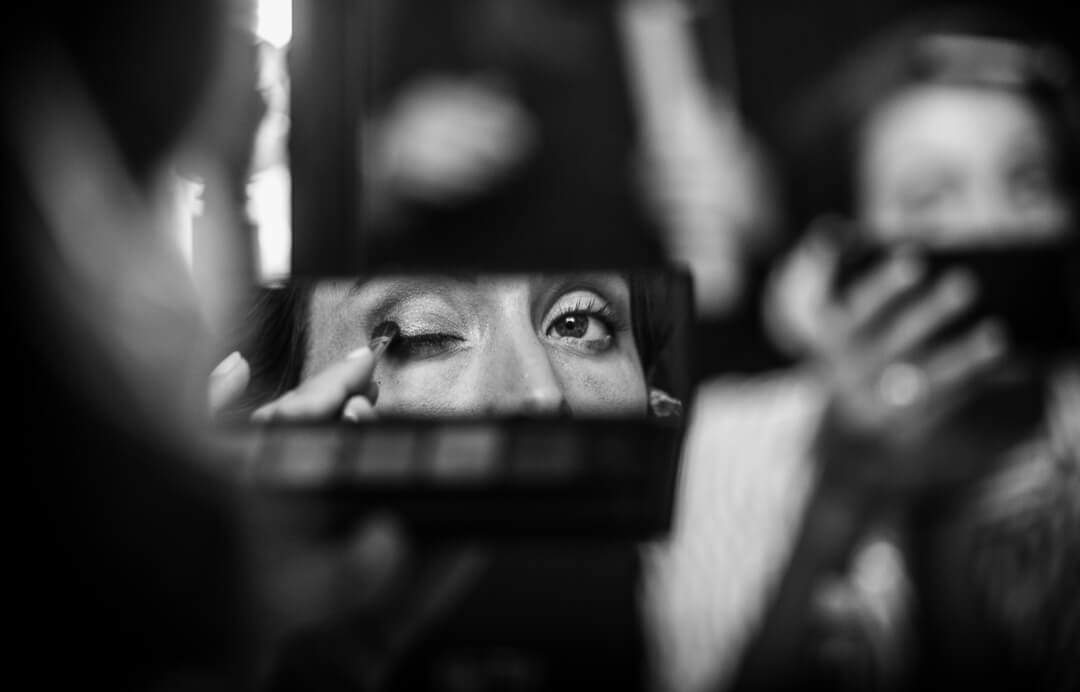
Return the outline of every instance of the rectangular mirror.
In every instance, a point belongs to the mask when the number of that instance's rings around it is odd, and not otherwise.
[[[224,434],[242,437],[253,463],[249,471],[263,488],[368,508],[382,506],[440,534],[642,537],[667,530],[690,389],[691,355],[688,338],[692,317],[690,278],[685,271],[660,271],[527,273],[418,272],[289,281],[257,290],[235,345],[247,365],[248,380],[219,402],[216,413]]]

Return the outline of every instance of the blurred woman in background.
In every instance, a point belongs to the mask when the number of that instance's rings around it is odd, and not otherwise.
[[[1037,360],[1018,350],[994,316],[961,330],[956,328],[983,290],[962,270],[933,277],[919,259],[918,248],[1008,246],[1063,242],[1075,234],[1077,142],[1075,90],[1060,52],[1020,30],[1015,20],[945,9],[918,16],[871,41],[814,93],[801,124],[798,166],[791,170],[795,222],[815,226],[776,271],[766,310],[778,342],[802,360],[804,367],[756,380],[704,384],[688,442],[682,529],[655,564],[662,618],[673,608],[708,609],[761,626],[735,676],[736,687],[894,688],[910,684],[934,688],[988,682],[1067,690],[1078,674],[1069,652],[1078,640],[1078,607],[1065,582],[1080,553],[1073,538],[1080,529],[1080,436],[1075,353]],[[743,556],[728,575],[734,588],[774,574],[789,554],[763,620],[745,606],[723,605],[735,596],[704,593],[688,563],[724,565],[746,552],[733,535],[726,554],[710,523],[728,521],[737,512],[740,533],[760,529],[751,567]],[[843,292],[833,290],[844,244],[853,237],[888,247],[905,247]],[[732,670],[730,654],[721,667],[681,655],[698,670],[695,688]],[[741,491],[728,510],[709,510],[732,484]],[[698,634],[695,656],[708,657],[709,635]]]
[[[879,555],[877,588],[851,576],[817,592],[829,617],[863,622],[859,636],[877,657],[878,683],[944,687],[979,682],[1053,689],[1075,686],[1078,672],[1069,651],[1076,646],[1079,606],[1065,582],[1080,553],[1074,537],[1080,526],[1080,452],[1077,353],[1033,353],[993,315],[974,323],[963,321],[984,291],[962,268],[934,276],[918,255],[921,249],[1023,247],[1076,241],[1079,112],[1064,52],[1022,31],[1013,19],[979,11],[943,10],[913,19],[866,48],[819,93],[806,121],[810,156],[804,163],[805,210],[818,222],[776,276],[772,324],[811,360],[829,395],[816,446],[822,491],[832,491],[831,510],[811,500],[802,539],[813,545],[813,512],[852,508],[850,547],[859,558]],[[847,234],[894,251],[844,291],[835,291],[835,279]],[[801,576],[798,560],[810,554],[798,548],[777,602]],[[907,633],[894,613],[915,613]],[[843,485],[861,488],[844,501]],[[879,615],[891,597],[894,616]],[[1056,320],[1076,320],[1076,314],[1064,311]],[[866,532],[853,526],[866,522],[878,527]]]

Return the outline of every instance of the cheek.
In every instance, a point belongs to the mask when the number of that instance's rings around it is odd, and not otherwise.
[[[634,359],[626,357],[603,359],[582,358],[570,355],[553,358],[569,407],[574,414],[634,416],[646,415],[648,408],[648,394],[643,372]]]
[[[403,366],[397,366],[384,362],[377,367],[374,378],[380,389],[375,409],[381,414],[446,415],[464,412],[462,392],[470,389],[469,364],[472,360],[468,351],[443,358],[411,363]]]

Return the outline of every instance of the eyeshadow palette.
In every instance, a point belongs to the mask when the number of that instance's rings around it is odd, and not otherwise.
[[[505,420],[389,420],[345,426],[334,424],[278,424],[234,429],[234,434],[249,436],[250,478],[258,490],[279,498],[318,503],[332,514],[345,518],[361,512],[391,512],[417,533],[436,538],[599,538],[646,539],[669,530],[684,425],[674,420],[509,419]]]

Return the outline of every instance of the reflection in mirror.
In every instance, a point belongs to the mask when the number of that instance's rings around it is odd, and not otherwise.
[[[641,418],[678,414],[686,398],[689,368],[686,335],[690,320],[689,281],[684,274],[657,272],[535,274],[407,274],[294,281],[259,290],[237,342],[238,352],[210,379],[215,415],[265,422],[309,422],[354,421],[382,417],[503,417],[507,416]]]
[[[664,533],[670,525],[690,372],[687,336],[692,308],[689,274],[685,270],[530,274],[402,274],[299,280],[260,290],[253,302],[235,351],[210,377],[211,404],[227,439],[240,441],[250,463],[243,472],[264,491],[314,503],[345,521],[359,510],[388,510],[418,534],[442,540],[463,536],[494,538],[644,538]]]

